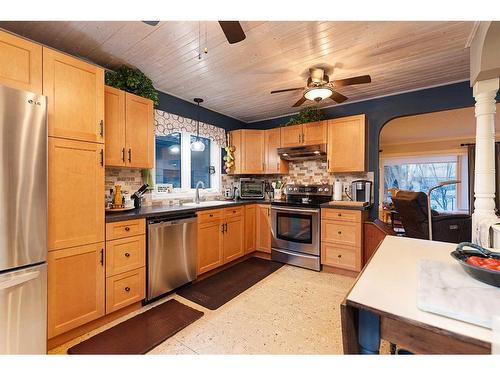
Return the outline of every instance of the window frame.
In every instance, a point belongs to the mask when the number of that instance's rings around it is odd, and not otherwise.
[[[459,150],[455,151],[449,151],[425,153],[415,153],[386,155],[379,160],[379,206],[382,207],[385,195],[385,185],[384,166],[409,163],[457,162],[456,173],[456,178],[462,182],[456,187],[456,206],[454,211],[446,211],[449,212],[463,213],[469,211],[468,176],[468,159],[466,151]]]
[[[154,158],[155,162],[154,167],[152,172],[155,179],[155,188],[153,192],[153,197],[158,198],[172,198],[190,196],[194,194],[195,189],[191,187],[191,157],[190,140],[192,135],[196,137],[196,133],[181,131],[174,131],[171,133],[181,133],[181,139],[180,145],[181,149],[181,188],[173,188],[173,193],[159,192],[157,187],[166,185],[156,183],[156,147],[154,148],[155,152]],[[221,184],[221,147],[213,140],[207,137],[200,136],[200,138],[210,139],[210,166],[215,166],[215,174],[210,174],[210,183],[211,187],[203,190],[205,193],[220,194]],[[155,133],[155,145],[156,143],[156,135]],[[161,137],[166,135],[157,135]]]

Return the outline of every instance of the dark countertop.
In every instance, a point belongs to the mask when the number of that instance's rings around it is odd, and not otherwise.
[[[361,206],[354,206],[342,205],[342,201],[329,201],[331,202],[324,203],[319,207],[324,208],[339,209],[354,210],[365,211],[370,209],[373,205]]]
[[[219,201],[214,201],[214,205],[205,205],[198,207],[183,205],[178,205],[146,206],[128,211],[116,212],[107,212],[105,216],[105,222],[113,222],[144,218],[163,216],[172,216],[180,214],[193,213],[197,211],[215,209],[250,204],[269,204],[270,200],[239,200],[237,201],[224,201],[229,203],[220,204]],[[201,202],[204,204],[207,202]]]

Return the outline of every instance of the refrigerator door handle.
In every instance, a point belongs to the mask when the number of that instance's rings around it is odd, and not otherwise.
[[[7,289],[18,285],[23,284],[29,281],[37,278],[41,275],[39,271],[35,271],[33,272],[25,273],[8,280],[1,282],[0,280],[0,290]]]

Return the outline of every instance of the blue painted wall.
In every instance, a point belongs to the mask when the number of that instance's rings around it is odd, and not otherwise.
[[[197,119],[197,105],[193,101],[192,103],[168,94],[158,91],[159,99],[159,104],[154,108],[192,119]],[[227,130],[233,130],[246,127],[246,123],[225,115],[204,108],[202,103],[200,110],[200,121],[203,122],[221,127]]]
[[[374,99],[355,103],[326,108],[324,112],[328,118],[335,118],[363,113],[367,115],[369,129],[368,136],[369,170],[374,172],[374,206],[371,212],[371,217],[377,217],[378,211],[379,161],[379,135],[382,128],[387,122],[395,118],[406,116],[439,111],[474,106],[474,100],[469,82],[462,82],[449,85]],[[247,126],[258,129],[266,129],[276,127],[287,122],[290,116],[275,119],[251,123]],[[451,123],[445,126],[452,126]]]

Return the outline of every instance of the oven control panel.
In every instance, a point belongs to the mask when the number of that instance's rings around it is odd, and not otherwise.
[[[333,191],[332,185],[288,185],[285,190],[286,195],[318,195],[331,196]]]

